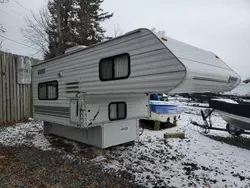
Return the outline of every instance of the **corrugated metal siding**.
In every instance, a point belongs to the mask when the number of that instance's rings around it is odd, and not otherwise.
[[[227,91],[231,90],[237,85],[237,81],[233,84],[229,82],[229,76],[233,76],[237,77],[239,76],[230,69],[227,69],[213,66],[205,64],[199,64],[198,66],[197,62],[191,61],[192,60],[181,59],[181,60],[187,67],[187,74],[185,78],[182,83],[178,87],[171,91],[171,92],[176,93],[183,93],[183,91],[190,92],[190,93],[195,92],[210,92]],[[199,80],[195,78],[200,78]],[[223,63],[219,62],[220,64]]]
[[[70,126],[70,123],[69,118],[57,117],[49,115],[45,115],[39,114],[34,113],[34,119],[39,120],[45,121],[58,124],[68,126]]]
[[[231,90],[238,85],[240,81],[240,77],[226,64],[223,61],[216,57],[214,53],[194,47],[190,45],[181,42],[167,37],[167,41],[161,41],[179,60],[186,68],[187,71],[185,79],[183,79],[182,83],[177,87],[170,91],[171,93],[204,92],[218,92]],[[238,78],[238,81],[233,83],[229,82],[229,77],[233,77]],[[200,80],[195,80],[195,78],[200,78]],[[159,40],[162,37],[158,36]]]
[[[164,42],[164,43],[168,48],[169,50],[175,54],[175,56],[182,60],[187,60],[195,62],[200,64],[201,63],[206,64],[231,70],[227,65],[217,58],[216,58],[214,53],[204,50],[198,48],[181,42],[174,39],[172,39],[168,37],[168,41]]]
[[[125,95],[89,95],[85,96],[86,112],[87,110],[88,124],[92,122],[92,124],[96,124],[106,122],[110,122],[109,118],[108,109],[110,102],[117,102],[121,101],[126,102],[127,106],[127,119],[131,119],[143,117],[147,117],[149,115],[148,106],[148,99],[149,97],[145,94],[129,94]],[[65,101],[68,105],[68,107],[57,107],[56,105],[52,105],[48,103],[43,104],[42,106],[35,104],[34,109],[35,118],[65,125],[69,125],[69,99],[61,100],[61,101]],[[98,113],[95,120],[95,122],[90,120]]]
[[[185,75],[185,69],[153,34],[143,29],[142,31],[133,35],[122,38],[104,44],[101,44],[92,49],[82,51],[48,63],[39,65],[33,69],[35,77],[34,88],[35,94],[37,93],[36,86],[39,82],[55,79],[59,80],[59,92],[61,97],[66,97],[61,94],[65,93],[65,88],[64,84],[67,82],[76,81],[80,81],[80,91],[85,92],[89,94],[93,93],[98,94],[98,93],[143,92],[155,92],[156,86],[152,82],[157,82],[159,90],[167,91],[178,85]],[[122,53],[129,53],[131,57],[131,74],[128,79],[112,81],[102,82],[99,79],[99,61],[103,58],[119,54]],[[37,77],[37,69],[46,68],[46,74]],[[57,73],[62,73],[62,78],[58,79]],[[149,79],[152,83],[152,84],[147,85]],[[167,84],[165,80],[169,80]],[[175,72],[178,72],[177,77]],[[154,85],[153,89],[150,88]]]
[[[33,87],[34,105],[39,106],[69,107],[69,95],[67,92],[67,83],[72,82],[79,82],[79,91],[89,94],[98,94],[97,100],[92,100],[94,96],[90,100],[85,103],[91,107],[89,118],[96,114],[96,108],[100,108],[100,114],[96,117],[96,122],[108,121],[108,106],[109,102],[120,100],[127,100],[128,114],[128,118],[143,117],[147,116],[148,111],[146,107],[147,101],[141,94],[137,97],[135,93],[131,98],[127,98],[128,94],[122,97],[117,93],[130,93],[165,92],[179,84],[185,75],[185,68],[166,48],[159,40],[156,36],[149,31],[145,30],[140,31],[118,39],[88,48],[82,51],[53,60],[51,62],[38,65],[34,67],[32,71],[33,79],[32,78]],[[119,54],[128,52],[131,57],[131,74],[128,79],[112,81],[101,82],[99,78],[99,61],[103,58]],[[38,101],[38,83],[52,80],[58,80],[59,98],[55,101]],[[35,117],[52,122],[66,125],[70,123],[68,118],[52,116],[46,116],[35,112]],[[113,96],[100,101],[100,95],[114,93]],[[38,70],[45,69],[45,74],[38,75]],[[60,72],[62,77],[57,76]],[[75,96],[72,93],[71,97]]]
[[[96,117],[95,121],[91,123],[96,124],[97,124],[101,122],[109,122],[109,116],[108,112],[109,104],[112,102],[125,102],[127,105],[127,118],[125,119],[130,119],[142,117],[146,117],[149,115],[148,106],[148,101],[149,97],[145,94],[128,94],[126,95],[111,95],[113,96],[107,95],[95,95],[93,96],[89,95],[85,98],[86,106],[86,110],[89,111],[87,117],[88,115],[88,119],[93,119],[93,118],[97,113],[99,110],[99,114]]]
[[[35,105],[34,108],[34,113],[36,114],[47,115],[51,116],[60,117],[69,118],[70,112],[70,111],[69,107],[63,107],[47,106],[41,106]]]

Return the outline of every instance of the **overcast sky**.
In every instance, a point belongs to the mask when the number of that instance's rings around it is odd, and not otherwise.
[[[102,8],[106,11],[114,12],[113,18],[103,23],[104,28],[107,30],[107,35],[113,35],[115,25],[125,32],[142,27],[151,28],[155,27],[159,30],[166,30],[166,36],[171,37],[186,43],[214,52],[232,68],[244,78],[250,77],[250,0],[161,0],[105,0]],[[0,23],[4,24],[7,30],[5,36],[17,41],[24,42],[19,30],[24,24],[24,16],[30,14],[26,9],[36,12],[46,4],[46,0],[17,0],[24,8],[11,0],[9,4],[4,5],[0,5]],[[5,40],[3,47],[13,53],[27,55],[35,54],[33,50],[19,44]]]

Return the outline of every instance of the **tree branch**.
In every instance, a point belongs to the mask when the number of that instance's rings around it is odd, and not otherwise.
[[[31,17],[27,17],[25,20],[26,24],[22,29],[21,27],[21,32],[24,38],[25,38],[25,42],[26,42],[33,47],[40,49],[35,53],[38,54],[44,54],[48,52],[48,43],[49,41],[48,36],[46,32],[47,29],[49,24],[49,14],[47,9],[45,8],[41,9],[37,15],[32,12],[31,13]]]

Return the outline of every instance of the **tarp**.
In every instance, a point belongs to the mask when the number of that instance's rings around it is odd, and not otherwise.
[[[218,110],[232,114],[245,117],[250,118],[250,105],[249,103],[243,104],[232,103],[230,102],[218,100],[210,100],[209,103],[210,108],[214,108],[214,109]]]
[[[18,57],[17,60],[17,74],[18,84],[31,84],[31,62],[30,58],[26,57]]]

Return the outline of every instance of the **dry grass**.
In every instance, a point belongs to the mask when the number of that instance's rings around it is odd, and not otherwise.
[[[16,125],[18,123],[26,123],[31,122],[27,119],[28,118],[17,121],[4,122],[0,122],[0,127],[7,127]]]

